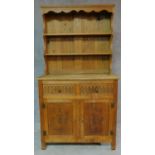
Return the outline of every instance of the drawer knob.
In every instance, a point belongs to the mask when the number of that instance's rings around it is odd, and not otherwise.
[[[98,93],[99,92],[98,87],[95,87],[95,92]]]
[[[97,88],[95,92],[98,93],[99,92]]]
[[[58,89],[58,93],[61,93],[63,91],[59,90]]]

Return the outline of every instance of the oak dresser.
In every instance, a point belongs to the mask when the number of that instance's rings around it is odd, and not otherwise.
[[[115,150],[116,144],[116,123],[118,78],[111,73],[112,61],[113,18],[114,14],[114,5],[81,5],[79,6],[42,6],[41,8],[43,19],[43,34],[44,50],[45,70],[45,74],[38,78],[39,101],[40,109],[41,133],[41,141],[42,149],[46,149],[46,145],[50,143],[107,143],[111,144],[111,148]]]

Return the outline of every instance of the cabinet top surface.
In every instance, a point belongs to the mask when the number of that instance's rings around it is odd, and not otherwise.
[[[45,75],[38,77],[38,80],[105,80],[103,79],[107,80],[112,79],[114,80],[119,78],[115,75],[111,74],[107,75],[109,74],[105,75],[107,74],[69,74],[67,75]]]
[[[107,11],[113,13],[114,11],[115,5],[113,4],[97,4],[95,5],[42,5],[41,8],[42,14],[46,14],[50,12],[61,13],[61,12],[68,13],[72,11],[76,11],[80,12],[78,11],[92,12],[92,11],[96,12]]]

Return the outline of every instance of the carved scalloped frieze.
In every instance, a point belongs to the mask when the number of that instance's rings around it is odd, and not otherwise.
[[[61,8],[57,7],[56,8],[52,7],[42,7],[42,14],[47,14],[51,12],[56,13],[63,13],[78,12],[84,12],[89,13],[94,12],[98,13],[104,11],[106,11],[110,13],[113,13],[114,9],[115,8],[108,6],[104,6],[106,7],[82,7],[84,8],[80,7],[74,7],[76,8],[72,7],[74,8],[68,7],[59,7]]]

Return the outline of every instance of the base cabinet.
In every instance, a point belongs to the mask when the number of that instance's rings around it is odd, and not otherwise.
[[[113,86],[111,91],[109,85],[109,81],[104,82],[100,87],[108,87],[107,91],[108,92],[104,91],[103,98],[99,93],[103,93],[103,90],[100,89],[94,89],[95,91],[100,90],[94,96],[94,90],[93,92],[90,86],[90,90],[84,91],[84,87],[81,92],[85,92],[85,99],[81,94],[79,97],[81,85],[77,82],[65,84],[66,88],[63,87],[63,83],[60,82],[58,86],[55,82],[52,86],[52,81],[39,81],[40,108],[41,128],[41,135],[42,149],[46,149],[46,144],[51,143],[111,143],[113,149],[115,149],[115,144],[116,138],[115,134],[116,130],[116,108],[117,104],[116,100],[117,86],[117,81],[110,81]],[[65,92],[66,98],[62,100],[63,94],[61,98],[58,95]],[[52,88],[51,90],[49,89],[50,85]],[[71,98],[71,94],[74,94],[72,97]],[[75,86],[75,92],[73,92]],[[107,98],[106,94],[107,92]]]

